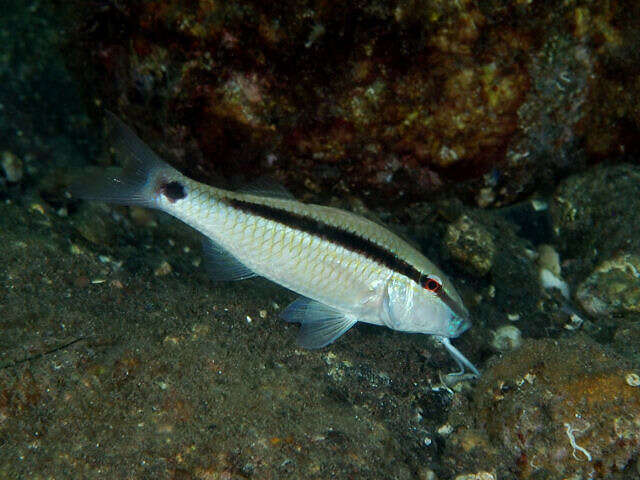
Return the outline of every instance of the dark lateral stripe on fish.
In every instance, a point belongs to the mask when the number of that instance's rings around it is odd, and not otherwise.
[[[297,230],[303,231],[362,254],[415,281],[419,282],[424,275],[410,264],[399,258],[392,252],[371,241],[356,234],[302,215],[266,205],[232,199],[224,199],[225,203],[242,211],[256,215],[266,219],[278,222]]]
[[[244,212],[256,215],[266,219],[278,222],[297,230],[306,232],[364,255],[384,265],[390,269],[407,277],[419,284],[427,277],[412,265],[398,257],[394,253],[371,241],[356,234],[305,216],[271,206],[234,199],[223,199],[225,203]],[[455,312],[464,317],[464,313],[460,311],[455,302],[441,288],[435,293]]]

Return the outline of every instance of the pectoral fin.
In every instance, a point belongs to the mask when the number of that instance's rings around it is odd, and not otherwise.
[[[203,253],[205,266],[212,280],[217,281],[230,281],[247,279],[256,276],[256,274],[239,261],[227,251],[216,243],[206,237],[203,241]]]
[[[313,300],[305,298],[300,298],[289,305],[282,314],[283,319],[288,322],[297,322],[302,324],[298,335],[297,342],[302,348],[316,349],[321,348],[333,342],[351,328],[358,321],[328,306]]]

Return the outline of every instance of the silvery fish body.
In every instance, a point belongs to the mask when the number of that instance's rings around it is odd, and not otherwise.
[[[287,321],[302,323],[297,342],[306,348],[320,348],[332,342],[359,321],[407,332],[437,335],[462,368],[466,367],[478,375],[474,366],[451,345],[448,339],[459,335],[470,326],[468,313],[453,285],[439,269],[415,248],[385,227],[350,212],[330,207],[299,202],[283,190],[260,191],[255,187],[238,192],[220,189],[191,180],[161,160],[119,120],[111,118],[114,128],[114,147],[129,157],[128,163],[119,174],[82,182],[73,188],[74,195],[87,199],[155,208],[171,214],[205,235],[205,259],[215,280],[237,280],[260,275],[303,296],[284,311],[283,316]]]

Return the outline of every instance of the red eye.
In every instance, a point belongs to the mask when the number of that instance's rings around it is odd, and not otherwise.
[[[442,288],[442,284],[441,279],[434,275],[425,278],[423,282],[423,287],[427,290],[434,292],[436,292]]]

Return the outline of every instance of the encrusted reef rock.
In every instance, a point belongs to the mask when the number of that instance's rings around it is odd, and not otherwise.
[[[621,317],[640,320],[640,223],[637,218],[640,207],[640,169],[637,165],[622,164],[613,166],[600,166],[568,178],[557,188],[550,206],[553,228],[567,269],[563,269],[571,284],[579,286],[574,294],[577,302],[588,314],[605,323],[612,323]]]
[[[636,471],[636,464],[640,448],[640,389],[637,385],[637,374],[621,358],[584,336],[571,339],[551,340],[526,340],[521,349],[504,355],[484,372],[474,391],[473,398],[468,407],[453,413],[449,423],[458,426],[451,436],[449,448],[469,450],[469,469],[495,468],[501,471],[517,472],[518,478],[632,478]],[[475,436],[481,440],[469,442]]]
[[[640,224],[637,220],[640,209],[640,166],[627,164],[612,166],[601,166],[567,178],[555,191],[550,207],[554,230],[562,250],[573,257],[583,259],[586,268],[591,267],[600,262],[611,258],[622,250],[628,252],[640,252]]]
[[[473,221],[468,215],[463,215],[456,222],[449,225],[445,238],[445,244],[452,257],[456,259],[462,266],[472,274],[478,276],[482,276],[488,273],[492,266],[496,248],[491,234],[480,224]]]
[[[577,292],[577,298],[583,308],[592,315],[635,314],[640,320],[640,255],[624,254],[615,257],[602,263],[594,271],[580,286]]]
[[[640,18],[638,2],[544,2],[408,0],[359,2],[265,1],[247,0],[181,2],[176,0],[103,2],[98,9],[93,2],[58,2],[69,12],[71,37],[65,48],[69,65],[84,84],[88,100],[100,111],[106,106],[119,113],[176,165],[207,181],[213,174],[255,176],[267,172],[302,192],[309,180],[326,191],[355,192],[373,202],[406,202],[410,199],[429,200],[434,193],[467,180],[459,189],[463,197],[483,207],[507,203],[553,179],[556,172],[581,168],[587,161],[640,150],[637,107],[640,90],[636,69],[639,51],[632,19]]]

